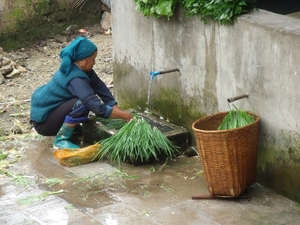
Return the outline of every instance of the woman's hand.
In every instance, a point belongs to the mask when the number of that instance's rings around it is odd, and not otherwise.
[[[114,105],[113,108],[112,112],[110,116],[110,118],[119,118],[123,119],[127,122],[131,122],[129,121],[133,118],[132,114],[129,113],[125,111],[123,111],[116,105]]]
[[[128,113],[128,114],[125,119],[125,120],[127,123],[130,122],[133,117],[132,114]]]

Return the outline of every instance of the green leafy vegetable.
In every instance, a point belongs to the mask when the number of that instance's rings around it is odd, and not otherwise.
[[[57,184],[63,184],[65,180],[64,180],[57,178],[49,178],[45,180],[41,183],[44,184],[50,185],[49,186],[49,187],[53,186]]]
[[[234,106],[235,109],[233,109],[229,110],[228,114],[225,116],[222,122],[218,128],[218,130],[225,130],[234,129],[240,127],[246,126],[254,122],[255,120],[254,116],[253,116],[247,112]]]
[[[144,16],[153,16],[157,18],[164,16],[168,17],[169,19],[174,13],[174,11],[176,3],[178,3],[182,0],[134,0],[134,1],[136,4],[136,10],[142,12]]]
[[[6,158],[7,158],[8,154],[0,154],[0,160],[2,160]]]
[[[175,152],[177,151],[177,147],[173,145],[173,143],[155,127],[152,129],[150,125],[141,117],[134,116],[131,121],[127,123],[115,134],[108,138],[104,139],[100,141],[101,149],[95,157],[100,156],[99,160],[106,156],[113,161],[117,161],[119,165],[124,161],[139,162],[146,162],[153,158],[154,159],[158,160],[160,155],[164,155],[167,157],[173,157]]]
[[[106,130],[117,129],[117,130],[123,127],[126,123],[126,121],[122,119],[116,119],[108,118],[98,117],[95,119],[103,124],[103,125],[102,129]]]
[[[136,4],[136,10],[142,12],[144,16],[153,16],[158,18],[164,16],[168,17],[168,20],[174,13],[175,7],[178,2],[185,12],[187,18],[194,16],[200,15],[203,22],[207,23],[208,19],[211,18],[216,21],[221,23],[223,25],[228,24],[232,24],[236,19],[240,15],[248,12],[254,8],[253,4],[257,1],[255,0],[133,0]]]
[[[42,194],[29,196],[26,197],[17,201],[18,204],[21,205],[29,205],[35,202],[40,201],[44,201],[47,197],[51,195],[55,195],[60,194],[66,192],[63,190],[58,190],[60,191],[48,192],[43,192]]]

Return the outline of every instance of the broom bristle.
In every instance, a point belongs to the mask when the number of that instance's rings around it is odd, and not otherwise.
[[[80,10],[82,8],[87,1],[88,0],[73,0],[71,4],[71,9],[78,8],[81,4]]]

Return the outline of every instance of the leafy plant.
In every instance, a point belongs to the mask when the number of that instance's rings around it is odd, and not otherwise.
[[[247,112],[234,106],[235,109],[233,109],[229,110],[228,114],[225,116],[222,122],[218,128],[218,130],[225,130],[234,129],[240,127],[246,126],[254,122],[255,120],[254,116],[253,116]]]
[[[45,180],[41,183],[44,184],[50,185],[48,186],[50,187],[58,184],[62,184],[66,181],[58,178],[49,178]]]
[[[104,117],[96,117],[96,121],[102,122],[100,123],[103,125],[99,132],[103,132],[105,130],[110,130],[115,129],[117,130],[123,127],[126,123],[126,121],[122,119],[102,118]]]
[[[134,0],[136,4],[136,10],[142,12],[144,16],[150,16],[159,17],[166,16],[169,18],[174,14],[175,6],[178,2],[183,9],[187,18],[200,15],[203,22],[207,23],[208,19],[211,18],[216,21],[220,22],[223,25],[227,24],[231,24],[235,21],[238,16],[251,10],[255,7],[253,5],[257,0]]]
[[[175,152],[177,151],[177,147],[164,135],[161,132],[157,127],[150,128],[152,127],[141,117],[135,116],[131,121],[127,123],[116,133],[110,137],[100,141],[101,150],[99,152],[95,157],[100,157],[99,160],[103,159],[104,157],[108,157],[110,160],[118,162],[119,166],[123,161],[129,161],[134,163],[139,162],[146,162],[153,158],[154,159],[159,160],[159,155],[164,155],[167,157],[173,157]]]
[[[149,16],[149,15],[153,16],[157,18],[164,16],[168,17],[169,19],[174,13],[175,5],[181,1],[182,0],[134,0],[134,1],[136,4],[136,10],[142,12],[144,16]]]
[[[36,195],[28,196],[17,201],[18,204],[20,205],[24,205],[26,206],[38,201],[44,201],[47,197],[51,195],[55,195],[60,194],[66,192],[63,190],[58,190],[60,191],[48,192],[43,192],[42,194]]]
[[[2,160],[6,158],[7,158],[8,154],[2,154],[1,152],[0,156],[0,160]]]
[[[166,16],[168,19],[175,14],[174,13],[176,5],[180,5],[183,9],[187,18],[200,15],[203,22],[207,23],[210,18],[216,21],[221,23],[223,25],[227,24],[231,24],[235,21],[237,17],[243,14],[248,12],[254,8],[254,3],[258,0],[134,0],[136,5],[135,9],[141,12],[145,17],[152,16],[158,18]],[[73,0],[71,4],[71,8],[78,8],[80,5],[80,10],[87,1],[88,0]]]
[[[237,17],[244,13],[249,12],[253,7],[253,3],[257,0],[210,0],[212,1],[203,0],[184,0],[183,5],[187,16],[193,15],[194,11],[195,13],[194,6],[198,11],[201,16],[201,20],[206,23],[209,18],[216,20],[214,21],[219,21],[222,25],[229,24],[233,24]],[[198,4],[192,4],[192,8],[190,2],[192,1],[196,1]]]
[[[2,174],[9,178],[10,178],[10,180],[14,182],[17,186],[24,186],[26,190],[27,189],[29,185],[29,181],[28,180],[25,176],[26,175],[18,174],[13,174],[9,172],[2,169],[0,169],[0,174]]]

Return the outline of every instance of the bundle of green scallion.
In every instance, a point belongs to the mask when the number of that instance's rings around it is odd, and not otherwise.
[[[126,123],[126,121],[122,119],[113,119],[109,118],[97,117],[96,120],[102,124],[101,129],[98,130],[99,134],[108,130],[118,130],[123,127]]]
[[[254,116],[253,116],[246,111],[240,109],[233,105],[235,109],[230,109],[228,113],[224,118],[222,121],[222,122],[218,128],[218,130],[226,130],[233,129],[241,127],[246,126],[254,122],[255,120]]]
[[[170,157],[174,157],[178,149],[157,127],[150,128],[152,127],[142,118],[144,117],[134,116],[130,122],[126,123],[113,135],[107,138],[100,141],[101,148],[97,156],[100,155],[99,161],[106,157],[112,161],[116,161],[119,165],[123,162],[128,161],[134,164],[142,162],[147,162],[153,159],[158,161],[160,156]]]

